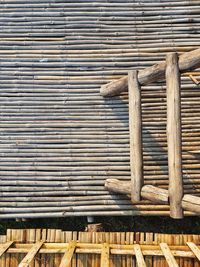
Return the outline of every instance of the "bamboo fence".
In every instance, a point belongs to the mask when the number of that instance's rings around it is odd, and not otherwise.
[[[127,0],[107,1],[97,1],[31,0],[0,0],[0,158],[0,218],[60,217],[64,216],[111,215],[169,215],[169,207],[165,205],[158,205],[145,201],[136,202],[134,206],[126,196],[112,194],[104,188],[104,181],[110,177],[125,181],[130,180],[128,111],[128,98],[126,93],[111,99],[105,99],[99,95],[99,89],[102,85],[126,75],[128,70],[141,69],[152,65],[164,59],[167,52],[174,51],[181,53],[199,48],[200,1],[179,1],[157,1],[140,0],[132,2]],[[142,106],[144,184],[152,184],[166,189],[168,185],[166,122],[166,87],[164,82],[143,87],[141,92]],[[199,108],[200,92],[198,86],[186,74],[181,81],[182,142],[183,146],[182,159],[184,190],[186,194],[200,195],[200,153],[200,113]],[[200,79],[200,75],[197,70],[196,79]],[[193,215],[187,211],[184,215]]]
[[[60,267],[64,266],[77,267],[124,267],[146,266],[159,267],[175,266],[186,267],[195,267],[199,266],[199,251],[200,235],[168,234],[147,233],[131,232],[75,232],[63,231],[56,229],[8,229],[6,235],[0,235],[0,266],[5,267],[23,267],[27,266],[34,267]],[[69,265],[66,264],[71,261]]]

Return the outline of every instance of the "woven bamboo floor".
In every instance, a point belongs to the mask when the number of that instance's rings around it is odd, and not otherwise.
[[[169,207],[165,205],[153,205],[146,201],[132,205],[125,196],[113,194],[104,189],[105,179],[112,178],[130,180],[128,119],[127,94],[117,97],[105,99],[98,93],[101,85],[127,74],[127,70],[145,68],[165,58],[166,53],[170,51],[186,52],[199,47],[200,41],[199,31],[200,21],[200,1],[150,1],[146,0],[130,1],[126,0],[106,1],[23,0],[0,0],[0,142],[0,218],[60,217],[65,216],[112,215],[169,215]],[[164,82],[142,88],[144,163],[145,183],[167,188],[168,182],[166,139],[166,92]],[[199,162],[200,140],[200,103],[200,88],[192,82],[188,76],[182,76],[182,119],[184,192],[200,196],[200,166]],[[200,78],[198,73],[196,79]]]
[[[199,266],[199,262],[197,258],[199,251],[199,243],[200,235],[164,234],[148,233],[126,232],[69,232],[56,229],[28,229],[24,230],[12,229],[8,229],[6,235],[0,235],[0,266],[5,267],[23,267],[27,266],[34,267],[61,267],[65,266],[78,267],[122,267],[120,266],[132,267],[136,266],[141,267],[147,266],[162,267],[178,267],[195,267]],[[66,261],[62,266],[64,258],[71,261],[68,266]],[[104,253],[106,245],[108,248],[108,254]],[[143,254],[135,252],[139,248]],[[170,256],[167,263],[165,256]],[[144,261],[142,265],[141,254]],[[72,249],[74,243],[75,250]],[[166,247],[170,250],[166,252]],[[190,249],[195,247],[195,250]],[[69,246],[71,243],[71,248]]]

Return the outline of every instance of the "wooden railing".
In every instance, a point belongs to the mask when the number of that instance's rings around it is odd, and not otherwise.
[[[62,231],[58,229],[14,229],[6,231],[8,235],[0,236],[0,267],[7,267],[27,266],[34,267],[61,267],[65,266],[76,267],[101,267],[105,266],[114,267],[124,266],[128,267],[143,266],[165,267],[170,266],[191,267],[195,267],[199,266],[199,251],[200,247],[199,245],[200,235],[195,235],[146,233],[128,232],[76,232]]]
[[[145,261],[145,257],[163,257],[167,262],[170,267],[175,267],[179,266],[175,258],[195,258],[200,260],[200,251],[199,246],[192,242],[186,242],[187,246],[171,246],[164,242],[160,243],[157,245],[152,244],[150,245],[139,245],[141,244],[124,245],[105,243],[101,244],[93,243],[81,243],[75,240],[72,240],[68,243],[44,243],[43,241],[39,241],[35,243],[17,243],[10,241],[5,243],[0,246],[0,257],[5,253],[14,255],[17,254],[26,254],[21,261],[17,267],[28,267],[34,260],[37,254],[58,254],[62,255],[60,262],[59,267],[65,267],[70,266],[72,259],[74,254],[96,254],[100,255],[100,260],[99,265],[102,267],[109,267],[110,255],[130,256],[134,258],[138,267],[143,267],[147,266]]]
[[[143,70],[139,71],[129,71],[128,77],[122,78],[118,81],[105,85],[101,89],[101,93],[104,95],[113,95],[128,89],[129,99],[129,125],[130,147],[130,158],[131,180],[130,182],[126,183],[116,180],[112,180],[108,179],[105,184],[106,188],[113,191],[131,195],[131,199],[133,203],[141,200],[141,198],[147,199],[153,202],[170,204],[170,217],[178,219],[183,217],[183,209],[200,214],[200,198],[192,195],[184,195],[182,173],[182,162],[181,125],[181,117],[180,76],[183,72],[200,66],[200,49],[199,49],[183,54],[178,58],[177,53],[169,53],[166,58],[166,61]],[[142,122],[141,99],[141,85],[148,84],[164,78],[165,76],[166,82],[167,110],[167,131],[168,161],[169,185],[168,190],[155,187],[151,185],[144,185],[143,170],[142,147]],[[193,75],[189,77],[194,79]]]

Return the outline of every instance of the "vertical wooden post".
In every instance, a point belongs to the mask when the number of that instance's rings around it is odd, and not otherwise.
[[[142,126],[141,103],[141,89],[139,84],[138,79],[137,71],[130,70],[128,74],[128,81],[129,103],[129,127],[130,149],[130,157],[131,179],[131,201],[139,201],[141,198],[141,189],[143,185],[143,164],[142,159],[143,161],[142,152]]]
[[[102,245],[101,260],[101,265],[99,266],[104,267],[109,267],[109,265],[110,251],[109,244],[105,243]]]
[[[180,74],[178,64],[178,57],[176,53],[169,53],[166,58],[166,75],[167,97],[167,131],[168,153],[168,160],[169,182],[169,190],[170,212],[170,216],[173,218],[183,218],[183,212],[181,203],[183,195],[182,170],[181,142],[181,111],[180,88]]]

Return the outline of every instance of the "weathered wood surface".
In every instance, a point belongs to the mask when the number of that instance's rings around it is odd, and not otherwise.
[[[130,160],[131,182],[131,198],[132,202],[135,201],[139,201],[141,198],[141,189],[144,182],[143,179],[143,162],[142,139],[142,123],[141,100],[141,90],[140,86],[138,82],[138,75],[137,71],[129,71],[128,76],[128,84],[129,106],[129,128],[130,150]]]
[[[156,81],[164,79],[165,75],[166,63],[165,61],[162,62],[154,65],[150,67],[143,70],[140,70],[138,74],[138,78],[139,84],[144,85],[149,84]],[[192,51],[184,53],[184,54],[180,56],[179,61],[179,68],[180,72],[185,72],[191,70],[195,70],[195,69],[200,67],[200,49],[197,49]],[[118,80],[102,86],[100,91],[103,96],[111,96],[120,94],[122,92],[126,91],[128,87],[128,77],[126,76]]]
[[[123,95],[119,98],[105,99],[99,95],[99,88],[106,83],[123,77],[131,69],[143,69],[164,60],[166,53],[171,51],[184,52],[199,48],[199,30],[200,22],[199,1],[142,1],[134,2],[120,0],[111,2],[101,1],[84,1],[24,0],[14,0],[10,1],[0,1],[0,81],[0,218],[46,217],[96,215],[169,215],[169,208],[164,205],[151,205],[143,201],[140,205],[133,206],[124,195],[112,195],[104,187],[104,183],[107,178],[115,178],[125,181],[130,180],[130,169],[127,95]],[[166,136],[166,94],[165,84],[146,86],[141,91],[142,96],[144,179],[144,184],[150,184],[167,189],[168,185]],[[199,153],[200,149],[199,125],[200,109],[200,89],[185,75],[182,79],[182,93],[183,175],[185,192],[200,195],[199,177],[200,173]]]
[[[25,257],[23,259],[18,266],[19,267],[27,267],[31,264],[30,263],[34,261],[34,258],[42,246],[44,242],[40,241],[38,241],[38,243],[37,241],[29,251]]]
[[[169,182],[169,186],[168,193],[169,191],[170,211],[170,216],[178,219],[183,218],[183,212],[181,203],[183,197],[182,164],[182,153],[181,130],[181,105],[180,86],[181,88],[180,79],[179,61],[177,53],[169,53],[166,58],[166,83],[167,105],[167,135],[168,157],[168,164]]]
[[[155,203],[168,205],[169,203],[169,193],[167,189],[158,188],[158,187],[151,185],[144,185],[141,190],[141,195],[143,199],[148,200],[150,201],[152,205]],[[131,182],[126,182],[115,179],[107,179],[105,183],[105,189],[106,187],[109,191],[128,195],[130,198],[131,192]],[[192,195],[186,194],[182,197],[181,203],[181,207],[186,211],[191,211],[190,215],[193,213],[199,215],[200,213],[200,197]],[[187,212],[184,213],[187,214]]]

